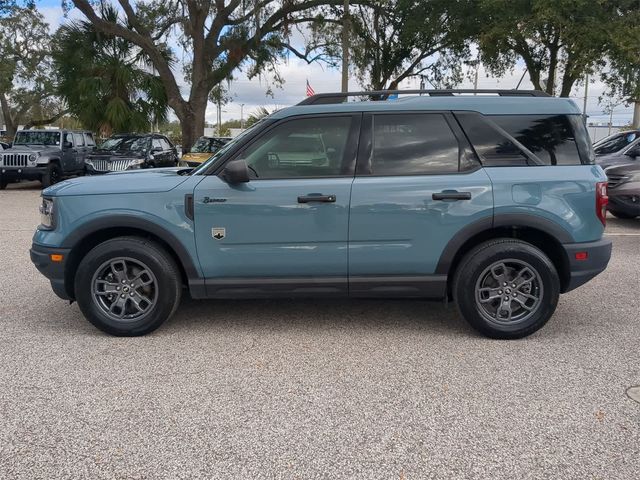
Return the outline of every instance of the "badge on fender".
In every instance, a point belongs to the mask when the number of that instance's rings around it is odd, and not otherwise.
[[[217,240],[219,240],[223,239],[226,235],[226,229],[224,228],[219,227],[216,227],[212,228],[212,237]]]

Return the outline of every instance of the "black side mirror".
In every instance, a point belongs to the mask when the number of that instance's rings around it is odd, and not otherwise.
[[[67,149],[73,148],[73,146],[72,142],[66,141],[63,142],[63,146],[66,150]]]
[[[222,173],[222,179],[226,182],[233,185],[233,184],[246,183],[250,181],[249,170],[245,160],[239,159],[227,163]]]
[[[635,158],[639,156],[640,156],[640,145],[637,145],[633,147],[626,152],[625,155],[628,156]]]
[[[162,147],[153,147],[151,151],[153,152],[151,153],[156,153],[161,152],[163,151]]]

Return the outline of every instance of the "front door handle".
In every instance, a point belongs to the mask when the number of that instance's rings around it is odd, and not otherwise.
[[[471,192],[446,191],[441,192],[432,194],[432,200],[471,200]]]
[[[336,199],[335,195],[311,194],[302,196],[298,196],[298,203],[307,203],[318,202],[331,203],[335,203]]]

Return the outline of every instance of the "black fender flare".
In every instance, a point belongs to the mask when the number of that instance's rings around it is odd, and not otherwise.
[[[561,244],[574,242],[574,239],[568,231],[553,221],[537,215],[517,213],[519,214],[501,214],[490,217],[486,217],[476,221],[464,227],[455,234],[448,243],[442,253],[437,264],[435,274],[448,274],[454,259],[460,249],[468,239],[483,232],[502,227],[527,228],[532,228],[544,232],[557,240]]]
[[[132,228],[149,233],[159,238],[164,242],[175,252],[185,271],[188,280],[200,278],[199,270],[193,262],[189,253],[181,241],[163,227],[149,220],[124,214],[118,214],[94,219],[79,227],[69,234],[65,239],[61,247],[72,249],[89,236],[100,231],[115,228]]]

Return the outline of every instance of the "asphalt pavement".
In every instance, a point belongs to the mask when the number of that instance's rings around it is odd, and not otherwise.
[[[615,245],[609,269],[584,287],[561,297],[555,316],[540,332],[520,341],[496,341],[478,336],[458,315],[453,305],[413,300],[338,300],[184,301],[174,317],[153,334],[139,338],[112,338],[85,321],[76,305],[59,300],[29,261],[28,249],[38,218],[39,187],[22,183],[0,193],[0,478],[178,479],[203,478],[219,479],[280,478],[372,479],[475,478],[506,479],[640,479],[640,405],[626,394],[629,388],[640,384],[640,222],[611,219],[607,230]]]

